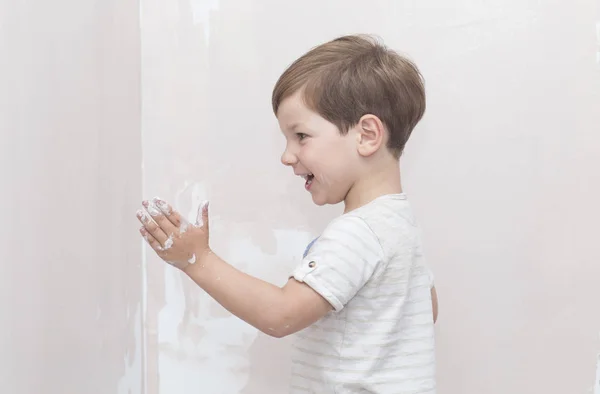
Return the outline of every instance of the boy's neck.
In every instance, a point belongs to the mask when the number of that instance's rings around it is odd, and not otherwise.
[[[348,193],[344,201],[345,208],[344,214],[365,205],[377,198],[384,195],[395,194],[399,194],[403,192],[401,181],[400,169],[397,161],[396,164],[385,166],[377,171],[362,177],[354,184]]]

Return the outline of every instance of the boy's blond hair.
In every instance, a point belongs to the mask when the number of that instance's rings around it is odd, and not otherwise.
[[[338,127],[342,134],[347,133],[350,128],[356,125],[364,114],[373,114],[381,119],[389,133],[388,147],[395,157],[399,158],[411,133],[424,114],[426,106],[425,93],[423,78],[415,64],[408,59],[389,49],[373,37],[364,35],[351,35],[338,38],[314,48],[295,61],[281,76],[275,85],[272,96],[273,111],[277,114],[278,108],[283,100],[301,90],[307,106]]]

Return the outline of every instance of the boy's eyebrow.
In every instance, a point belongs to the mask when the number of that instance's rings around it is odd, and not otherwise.
[[[291,132],[295,132],[295,129],[299,127],[300,125],[300,123],[298,122],[294,122],[286,127],[284,131]]]
[[[297,122],[295,122],[290,125],[289,130],[293,132],[297,131],[298,128],[303,128],[303,131],[310,131],[310,129],[306,124],[301,121]]]

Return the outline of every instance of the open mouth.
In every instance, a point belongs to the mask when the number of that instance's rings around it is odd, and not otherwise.
[[[306,181],[305,186],[306,189],[308,190],[313,182],[314,176],[313,174],[308,174],[304,176],[303,176]]]

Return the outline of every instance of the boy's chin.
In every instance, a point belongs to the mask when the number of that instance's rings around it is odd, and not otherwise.
[[[321,199],[317,198],[316,199],[314,195],[312,198],[314,204],[318,206],[322,206],[327,204],[327,202]]]
[[[311,196],[314,204],[318,206],[322,206],[327,204],[328,203],[325,197],[323,196],[322,196],[317,193],[312,193]]]
[[[332,201],[329,197],[328,199],[327,196],[323,196],[318,194],[312,194],[312,199],[314,204],[318,206],[331,205],[335,205],[340,203],[344,200],[342,199],[337,199]]]

